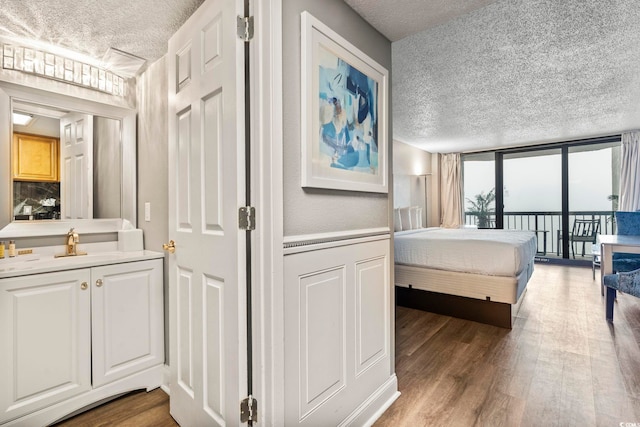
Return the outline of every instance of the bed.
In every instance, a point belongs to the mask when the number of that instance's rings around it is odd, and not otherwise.
[[[528,281],[533,273],[536,248],[536,235],[529,231],[468,229],[421,228],[396,232],[394,238],[396,298],[399,305],[430,311],[504,327],[510,328],[524,295]]]

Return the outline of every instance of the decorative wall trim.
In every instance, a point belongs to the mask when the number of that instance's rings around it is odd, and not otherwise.
[[[300,252],[334,247],[375,240],[382,238],[390,238],[390,227],[375,228],[345,231],[321,233],[305,235],[288,236],[283,239],[284,255]]]

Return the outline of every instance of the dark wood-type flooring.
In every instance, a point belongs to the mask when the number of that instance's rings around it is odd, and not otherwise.
[[[399,307],[396,313],[396,367],[401,395],[376,423],[376,427],[393,426],[618,426],[622,423],[640,423],[640,299],[626,295],[619,295],[614,312],[614,324],[606,323],[604,316],[604,298],[600,296],[599,277],[594,282],[589,268],[537,265],[512,331]]]
[[[396,311],[396,368],[401,396],[378,420],[375,427],[390,426],[618,426],[622,423],[640,423],[640,299],[620,294],[614,312],[614,324],[608,324],[604,318],[604,298],[600,297],[599,282],[591,280],[591,269],[559,266],[537,265],[512,331],[505,329],[401,307]],[[149,393],[134,393],[70,419],[58,426],[176,426],[168,410],[168,396],[159,389]]]
[[[169,414],[169,396],[159,388],[148,393],[144,391],[133,392],[62,422],[54,425],[58,427],[97,427],[101,426],[142,427],[173,427],[178,425]]]

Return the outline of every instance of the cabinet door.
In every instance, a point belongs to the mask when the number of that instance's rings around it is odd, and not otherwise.
[[[60,141],[56,138],[25,134],[18,133],[14,133],[13,138],[13,180],[38,181],[57,182],[59,179],[59,158],[58,151]]]
[[[0,280],[0,362],[0,423],[51,405],[91,389],[90,345],[90,290],[87,285],[90,279],[90,270],[84,269],[56,273],[40,274]]]
[[[93,386],[97,387],[164,362],[163,288],[162,259],[92,268],[92,336]]]

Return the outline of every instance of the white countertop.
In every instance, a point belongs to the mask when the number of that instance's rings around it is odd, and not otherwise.
[[[83,255],[55,258],[55,254],[64,253],[64,246],[56,247],[35,248],[33,254],[21,255],[11,258],[0,259],[0,279],[41,273],[93,267],[98,266],[145,260],[163,258],[164,253],[146,250],[125,252],[114,250],[110,244],[88,244],[78,246],[78,251],[86,251],[88,255]]]

